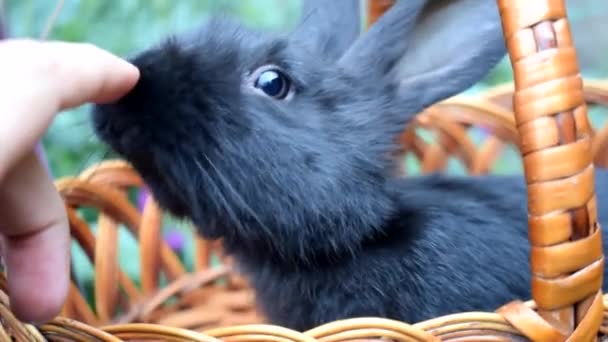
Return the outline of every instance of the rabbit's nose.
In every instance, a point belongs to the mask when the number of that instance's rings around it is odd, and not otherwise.
[[[140,71],[140,78],[134,87],[130,91],[117,101],[109,105],[109,108],[114,111],[121,112],[126,112],[132,116],[155,107],[162,98],[162,89],[159,89],[160,85],[156,84],[155,83],[153,78],[149,77],[145,69]]]
[[[156,50],[145,51],[134,56],[125,59],[138,68],[140,75],[137,83],[128,93],[116,102],[113,105],[126,110],[135,110],[145,108],[150,104],[162,99],[163,94],[166,93],[164,78],[166,78],[167,71],[162,67],[162,56]]]

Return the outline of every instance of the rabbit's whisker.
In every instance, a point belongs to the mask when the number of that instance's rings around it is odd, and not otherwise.
[[[203,174],[209,181],[209,185],[213,187],[213,192],[216,193],[221,204],[224,208],[237,228],[241,230],[245,230],[241,223],[223,192],[222,193],[221,189],[215,182],[202,165],[198,159],[195,159],[194,161],[199,169]]]
[[[204,153],[202,157],[204,157],[215,172],[223,186],[227,188],[234,196],[240,203],[249,213],[265,232],[270,236],[271,230],[266,226],[255,212],[247,203],[244,199],[238,192],[231,184],[228,179],[226,179],[219,170],[210,159]]]

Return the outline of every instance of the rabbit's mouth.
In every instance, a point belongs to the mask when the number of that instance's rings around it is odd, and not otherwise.
[[[93,107],[92,115],[93,127],[98,138],[103,142],[111,147],[115,152],[124,157],[130,159],[131,155],[136,155],[145,156],[145,153],[137,153],[138,149],[143,148],[141,136],[142,131],[136,123],[124,117],[120,117],[125,115],[119,112],[111,105],[97,105]]]
[[[167,156],[157,152],[145,136],[145,130],[135,122],[124,117],[124,113],[117,112],[112,105],[96,105],[93,110],[93,121],[95,133],[102,142],[106,144],[123,159],[130,163],[135,170],[139,173],[161,207],[176,216],[184,218],[191,218],[192,209],[188,204],[192,200],[186,198],[186,193],[180,185],[176,183],[171,167],[173,155]]]
[[[161,208],[179,219],[184,219],[192,221],[199,229],[205,238],[212,239],[220,238],[222,233],[219,229],[219,225],[214,215],[201,217],[198,193],[190,187],[185,189],[183,182],[187,182],[187,180],[181,179],[177,174],[173,174],[170,166],[163,167],[157,162],[151,162],[143,158],[132,158],[128,159],[141,176],[148,187],[157,203]]]

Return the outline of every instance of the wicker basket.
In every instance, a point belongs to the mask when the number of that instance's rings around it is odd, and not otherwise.
[[[66,203],[73,237],[95,266],[94,309],[89,306],[82,291],[74,281],[66,304],[59,318],[40,326],[26,325],[16,320],[8,308],[5,279],[0,278],[0,339],[8,341],[144,341],[340,341],[384,339],[403,341],[584,341],[603,340],[608,331],[601,288],[603,259],[601,250],[580,247],[593,238],[572,242],[559,233],[576,231],[599,238],[592,178],[594,165],[608,167],[608,125],[594,129],[587,118],[587,105],[608,106],[608,82],[587,80],[582,84],[567,22],[564,0],[498,0],[506,39],[515,75],[515,83],[493,89],[474,99],[459,97],[440,103],[419,114],[402,135],[400,154],[411,154],[419,160],[422,172],[442,170],[451,157],[460,160],[468,173],[475,175],[489,173],[504,146],[513,146],[521,153],[528,186],[530,243],[533,247],[531,256],[533,301],[506,303],[494,313],[473,312],[456,314],[421,322],[401,322],[377,318],[357,318],[329,323],[304,333],[266,324],[263,316],[256,311],[255,296],[245,280],[231,270],[231,260],[221,254],[221,242],[208,242],[196,236],[194,270],[190,271],[161,237],[161,212],[150,197],[141,213],[127,195],[131,189],[145,186],[138,174],[122,161],[105,161],[76,176],[58,180],[56,184]],[[139,286],[120,268],[117,255],[118,225],[127,226],[139,242],[141,277]],[[96,236],[78,213],[83,208],[92,208],[98,215]],[[546,269],[558,275],[564,259],[574,263],[580,271],[561,277],[542,276]],[[393,1],[372,1],[369,11],[372,23]],[[470,130],[481,127],[492,132],[476,144],[471,137]],[[586,196],[571,196],[567,202],[549,194],[556,191],[572,191]],[[435,140],[428,142],[418,134],[421,127],[432,132]],[[211,258],[220,257],[221,265],[211,266]],[[167,280],[166,286],[159,283],[161,273]]]

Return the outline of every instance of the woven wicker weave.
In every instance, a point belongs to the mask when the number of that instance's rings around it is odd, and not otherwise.
[[[161,213],[150,197],[141,213],[127,196],[129,189],[144,186],[140,177],[123,161],[107,161],[94,166],[77,176],[58,180],[56,185],[66,201],[73,237],[95,265],[94,311],[87,303],[80,289],[74,283],[60,318],[39,327],[19,323],[9,311],[4,278],[0,278],[0,340],[35,341],[143,341],[333,341],[385,339],[403,341],[496,341],[530,340],[539,341],[591,341],[608,334],[608,325],[601,288],[603,255],[599,239],[592,179],[594,162],[597,167],[608,167],[608,124],[592,129],[587,117],[587,104],[608,107],[608,82],[587,80],[582,84],[570,35],[563,0],[498,0],[515,77],[515,84],[495,88],[473,99],[458,97],[436,105],[421,113],[402,135],[400,154],[411,154],[419,160],[422,172],[443,170],[451,157],[460,160],[469,174],[482,174],[490,171],[505,146],[512,145],[521,152],[529,191],[529,208],[533,301],[508,303],[494,313],[462,313],[411,324],[376,318],[359,318],[330,323],[304,333],[265,324],[264,317],[255,311],[255,298],[246,281],[230,270],[231,260],[221,255],[221,243],[196,239],[194,272],[190,273],[161,237]],[[118,225],[126,225],[137,239],[140,248],[141,286],[136,285],[118,265]],[[93,208],[98,214],[96,236],[78,213],[81,208]],[[374,21],[393,1],[370,1],[370,21]],[[476,144],[470,136],[471,129],[481,127],[491,132]],[[420,128],[434,133],[434,142],[426,142],[419,134]],[[548,194],[564,190],[576,195],[565,198]],[[209,266],[213,254],[222,258],[221,266]],[[168,285],[161,286],[158,280],[161,273],[168,279]],[[569,231],[575,232],[578,240],[570,241]]]

